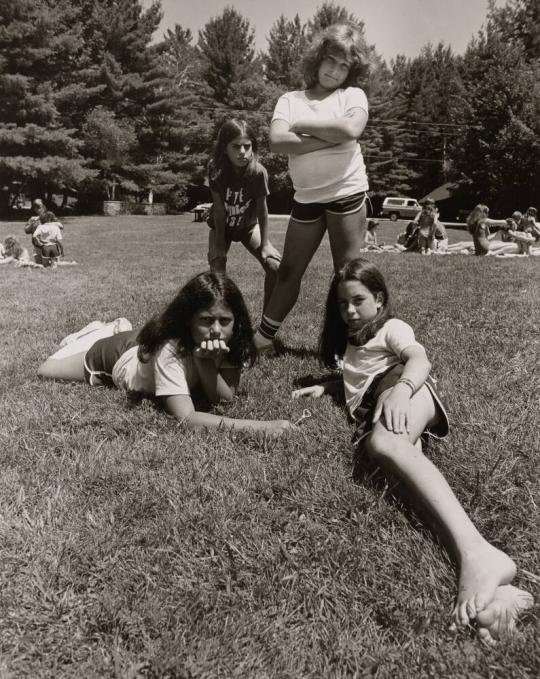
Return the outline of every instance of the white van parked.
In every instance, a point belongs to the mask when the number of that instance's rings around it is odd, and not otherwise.
[[[405,219],[413,219],[422,209],[417,200],[406,197],[388,197],[384,199],[380,215],[384,217],[389,217],[393,222],[400,218]]]

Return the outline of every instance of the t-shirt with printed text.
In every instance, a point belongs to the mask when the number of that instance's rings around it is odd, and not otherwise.
[[[266,197],[269,193],[268,180],[268,175],[266,170],[260,163],[256,163],[253,173],[232,174],[226,177],[221,176],[216,180],[212,179],[212,167],[209,168],[209,183],[210,189],[221,196],[225,209],[225,226],[226,230],[237,232],[249,229],[257,223],[257,200],[262,197]],[[211,228],[215,228],[214,205],[209,212],[208,223]]]

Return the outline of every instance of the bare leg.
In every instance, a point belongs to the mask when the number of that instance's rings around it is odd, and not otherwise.
[[[86,351],[61,358],[49,357],[38,369],[38,376],[48,379],[55,379],[69,381],[85,381],[84,370],[84,359]]]
[[[449,253],[458,253],[465,250],[472,252],[474,251],[474,243],[471,241],[461,241],[456,243],[450,244],[447,249]]]
[[[276,283],[265,310],[265,315],[278,322],[282,322],[294,306],[298,297],[302,278],[312,258],[319,246],[326,230],[325,222],[323,218],[311,223],[306,224],[297,222],[291,217],[287,230],[282,259],[279,269]]]
[[[217,256],[216,237],[215,229],[209,229],[208,261],[211,271],[217,273],[225,273],[226,269],[227,254],[230,248],[231,243],[226,237],[225,242],[225,254]]]
[[[263,311],[264,313],[277,280],[277,275],[281,260],[281,256],[277,250],[271,246],[276,253],[268,257],[264,261],[261,254],[261,240],[260,229],[257,224],[253,230],[249,239],[242,243],[250,253],[259,261],[265,272]]]
[[[442,533],[441,537],[449,540],[458,563],[459,573],[459,584],[455,614],[458,623],[466,624],[488,605],[493,599],[498,586],[509,583],[515,575],[515,565],[508,556],[488,543],[481,535],[473,524],[441,473],[414,445],[427,425],[433,424],[438,416],[432,397],[425,385],[412,399],[410,430],[409,435],[397,435],[389,432],[381,422],[377,422],[367,442],[368,452],[375,462],[401,480],[407,492],[428,514]]]
[[[90,324],[80,331],[81,335],[68,342],[48,358],[38,369],[38,375],[44,378],[71,381],[85,381],[84,368],[84,360],[86,353],[96,341],[113,335],[124,330],[131,329],[131,323],[122,317],[112,322],[96,327],[85,334],[85,330],[94,324]],[[70,340],[69,336],[63,340]]]
[[[331,248],[335,272],[340,270],[346,263],[357,257],[363,246],[362,238],[365,230],[366,218],[366,207],[364,203],[361,209],[354,213],[343,215],[338,215],[327,212],[326,217]]]
[[[533,606],[534,602],[532,595],[511,585],[504,585],[497,588],[494,598],[484,609],[477,614],[478,636],[483,643],[494,645],[497,641],[511,636],[515,631],[517,622],[521,614]]]

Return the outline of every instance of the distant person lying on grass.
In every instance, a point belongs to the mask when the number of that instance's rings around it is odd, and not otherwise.
[[[476,620],[481,638],[489,644],[510,631],[520,612],[532,605],[532,596],[509,585],[516,573],[516,565],[507,555],[487,542],[473,524],[441,473],[422,452],[421,435],[429,434],[444,438],[449,428],[447,416],[430,375],[431,365],[421,344],[416,341],[412,328],[404,322],[390,316],[388,291],[381,272],[369,261],[359,258],[347,264],[333,279],[327,299],[325,320],[319,344],[321,359],[328,367],[335,368],[336,360],[343,359],[343,379],[294,391],[293,397],[319,397],[328,392],[344,390],[348,410],[355,425],[354,443],[357,459],[361,464],[367,456],[387,474],[398,478],[405,499],[426,512],[438,535],[449,540],[459,566],[459,584],[454,614],[457,623],[465,626],[472,620]]]
[[[192,397],[200,394],[212,405],[232,400],[236,393],[242,366],[253,363],[256,356],[251,321],[241,293],[232,280],[222,273],[202,273],[191,279],[177,294],[161,314],[147,322],[140,331],[132,331],[126,318],[110,324],[92,324],[73,336],[67,338],[64,346],[45,361],[38,370],[40,377],[85,382],[93,386],[115,386],[127,391],[156,396],[170,415],[193,427],[226,428],[280,434],[293,425],[287,420],[264,421],[236,419],[195,410]]]
[[[13,262],[19,266],[39,266],[32,261],[28,252],[28,250],[21,245],[17,238],[13,236],[7,236],[3,245],[0,242],[0,264],[7,264]]]

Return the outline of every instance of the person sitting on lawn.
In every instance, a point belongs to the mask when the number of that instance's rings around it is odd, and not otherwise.
[[[434,237],[434,247],[435,245],[434,254],[446,254],[448,249],[449,241],[445,225],[439,220],[437,215],[435,226]]]
[[[39,223],[33,233],[32,241],[39,254],[39,258],[44,267],[50,267],[55,268],[58,264],[61,256],[64,252],[62,244],[62,224],[58,222],[54,214],[49,211],[45,211],[39,215]]]
[[[379,222],[375,220],[370,219],[367,224],[367,228],[364,237],[364,246],[363,250],[381,251],[384,243],[378,244],[376,231],[379,224]]]
[[[0,242],[0,264],[7,264],[13,262],[20,266],[30,266],[34,265],[26,248],[24,248],[15,236],[10,235],[6,237],[3,246]]]
[[[435,249],[435,235],[436,225],[438,221],[437,216],[438,213],[434,201],[428,198],[422,204],[422,211],[416,216],[414,221],[418,227],[418,231],[417,235],[419,251],[423,254],[431,254]]]
[[[494,635],[502,635],[523,609],[532,605],[532,596],[515,588],[504,590],[516,575],[516,566],[510,557],[489,543],[478,531],[441,473],[422,452],[421,435],[428,434],[443,438],[449,431],[448,418],[431,376],[431,366],[423,346],[417,342],[412,328],[405,322],[391,316],[387,286],[379,269],[366,259],[358,258],[345,265],[333,278],[327,298],[325,318],[319,344],[321,361],[333,370],[338,360],[342,360],[342,379],[296,390],[292,397],[319,397],[328,392],[344,391],[348,412],[355,425],[354,443],[357,460],[361,466],[367,456],[388,476],[397,477],[405,499],[426,512],[438,535],[449,540],[459,566],[459,583],[454,613],[457,624],[466,625],[476,619],[485,642]]]
[[[168,414],[191,427],[226,428],[248,431],[258,431],[279,435],[294,425],[287,420],[263,421],[231,418],[194,409],[193,395],[203,396],[211,405],[233,400],[243,366],[252,364],[256,357],[251,321],[242,294],[233,281],[224,274],[209,272],[197,275],[184,285],[161,314],[148,321],[140,331],[123,328],[132,327],[126,319],[106,325],[96,323],[67,338],[63,346],[40,366],[38,373],[41,377],[72,381],[84,381],[93,386],[115,386],[128,392],[136,392],[157,397]]]
[[[24,228],[24,232],[32,236],[32,243],[34,247],[34,258],[37,264],[42,264],[43,263],[41,259],[41,246],[35,239],[34,234],[36,230],[41,223],[41,219],[43,215],[47,214],[50,221],[57,222],[60,229],[64,228],[62,224],[58,222],[56,217],[52,212],[48,210],[43,200],[37,199],[32,202],[32,210],[34,214],[28,221]],[[61,253],[63,256],[63,251],[61,241],[60,244]]]

